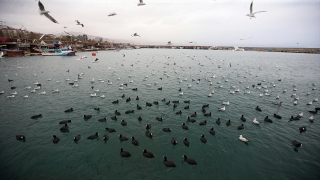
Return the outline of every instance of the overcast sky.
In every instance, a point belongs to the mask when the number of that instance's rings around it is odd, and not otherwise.
[[[81,32],[85,34],[98,36],[106,38],[128,40],[141,44],[166,44],[170,41],[175,45],[190,45],[187,41],[195,41],[197,45],[222,46],[252,46],[275,47],[313,47],[320,48],[320,0],[253,0],[253,11],[268,11],[263,13],[257,13],[255,18],[251,19],[247,16],[251,0],[144,0],[146,6],[137,6],[139,0],[41,0],[46,10],[50,11],[50,15],[60,23],[56,24],[39,14],[38,0],[0,0],[0,21],[6,21],[3,24],[17,28],[24,26],[27,30],[37,32],[55,34],[63,32],[66,25],[66,32]],[[75,24],[75,19],[84,24],[84,28]],[[135,31],[142,37],[130,37]],[[107,16],[114,11],[118,15],[111,17]]]

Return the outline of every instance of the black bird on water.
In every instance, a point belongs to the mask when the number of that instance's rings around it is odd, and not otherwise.
[[[242,115],[240,119],[245,122],[246,120],[246,118]]]
[[[56,143],[54,144],[58,143],[60,139],[55,135],[53,135],[53,143]]]
[[[283,118],[281,116],[274,113],[274,117],[278,119],[279,119]]]
[[[123,157],[130,157],[131,155],[128,151],[124,151],[122,147],[120,150],[120,155]]]
[[[183,160],[189,164],[193,165],[197,165],[197,162],[193,159],[189,158],[185,155],[181,156],[185,159]]]
[[[255,109],[258,111],[262,111],[260,107],[258,105]]]
[[[25,136],[23,135],[16,135],[16,139],[19,140],[23,140],[24,141],[25,140]]]
[[[80,134],[74,137],[74,141],[79,141],[81,139],[81,135]]]
[[[163,156],[164,159],[163,164],[168,167],[176,167],[175,163],[173,161],[169,160],[168,160],[166,156]]]
[[[274,122],[272,120],[267,117],[269,116],[266,116],[264,120],[271,123]]]
[[[211,133],[209,134],[215,135],[215,131],[214,131],[213,127],[212,127],[209,132]]]
[[[220,119],[219,117],[216,121],[216,122],[219,126],[221,123]]]
[[[90,135],[87,139],[96,139],[98,137],[98,133],[97,131],[94,135]]]
[[[115,110],[115,114],[117,115],[121,115],[121,113],[119,111]]]
[[[114,132],[116,132],[116,130],[112,128],[104,128],[111,133]]]
[[[301,143],[295,140],[294,141],[293,139],[292,144],[297,147],[301,147],[303,145]]]
[[[189,142],[187,138],[184,138],[183,141],[184,145],[188,147],[189,147],[190,142]]]
[[[74,111],[73,110],[73,108],[70,108],[64,111],[66,113]]]
[[[171,129],[169,128],[163,128],[163,131],[166,132],[171,132]]]
[[[147,157],[148,158],[154,158],[153,152],[152,154],[151,152],[146,150],[145,148],[143,151],[143,156]]]
[[[31,117],[33,119],[42,118],[42,114],[38,114],[40,115],[35,115]]]
[[[175,145],[178,143],[175,137],[174,136],[171,140],[171,142],[174,146]]]

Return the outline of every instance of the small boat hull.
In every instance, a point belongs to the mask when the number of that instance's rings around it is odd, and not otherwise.
[[[48,52],[41,53],[42,56],[75,56],[75,52],[70,50],[63,51],[61,50],[56,50],[56,51],[52,53]]]
[[[10,57],[18,57],[25,56],[25,51],[23,50],[3,50],[6,51],[7,56]]]

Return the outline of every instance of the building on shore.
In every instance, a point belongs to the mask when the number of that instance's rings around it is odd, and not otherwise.
[[[251,51],[274,52],[303,53],[309,53],[320,54],[320,48],[293,48],[271,47],[244,47],[222,46],[196,46],[192,45],[187,46],[159,45],[135,45],[128,43],[120,43],[104,41],[102,38],[97,38],[96,40],[88,39],[88,36],[86,34],[75,36],[69,34],[65,35],[56,36],[52,34],[45,34],[28,31],[24,28],[17,29],[4,25],[0,25],[0,50],[4,49],[11,50],[23,50],[26,55],[34,53],[38,53],[43,49],[53,49],[57,47],[52,43],[55,41],[59,42],[59,47],[71,47],[75,51],[89,51],[108,50],[131,49],[147,48],[168,49],[183,49],[206,50],[222,50],[245,51]]]

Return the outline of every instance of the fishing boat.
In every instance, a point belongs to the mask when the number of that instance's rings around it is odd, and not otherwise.
[[[71,49],[63,48],[61,49],[54,49],[54,52],[45,52],[41,53],[41,55],[46,56],[75,56],[75,51],[69,50]]]
[[[3,51],[5,51],[8,57],[15,57],[24,56],[25,55],[25,51],[23,50],[17,50],[3,49]]]

